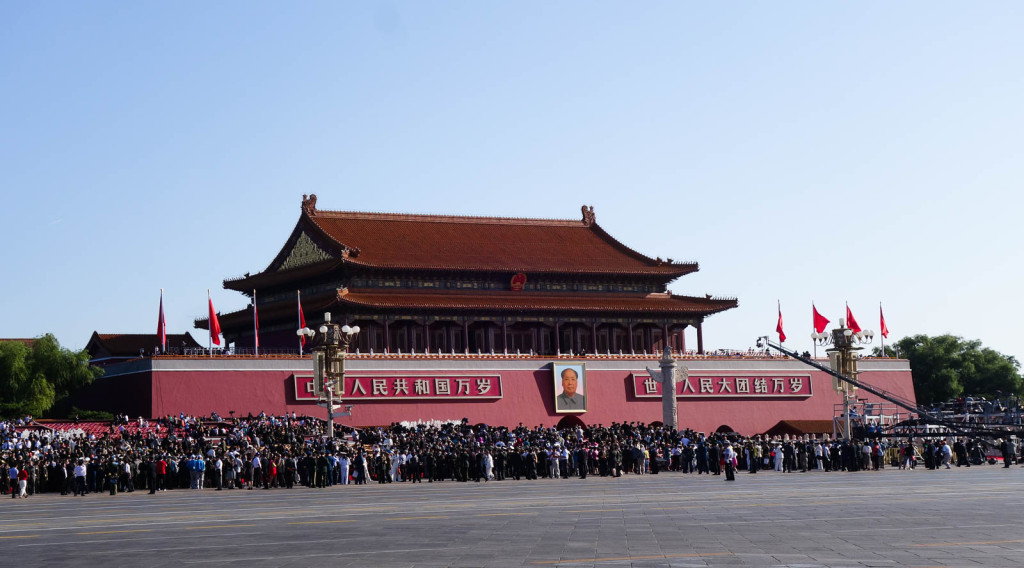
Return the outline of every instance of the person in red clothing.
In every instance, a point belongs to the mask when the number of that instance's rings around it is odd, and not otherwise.
[[[272,456],[267,461],[267,466],[264,468],[266,477],[264,485],[264,489],[270,489],[272,486],[277,487],[277,465]]]
[[[168,466],[166,460],[161,456],[157,462],[157,489],[160,491],[165,491],[165,488],[167,469]]]
[[[19,497],[27,497],[27,484],[29,477],[29,473],[27,467],[20,468],[18,475],[18,485]]]

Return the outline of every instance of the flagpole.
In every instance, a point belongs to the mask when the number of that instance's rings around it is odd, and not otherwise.
[[[258,358],[258,350],[259,346],[258,335],[258,320],[256,292],[254,288],[253,293],[253,310],[254,316],[253,320],[254,324],[254,358]]]
[[[302,319],[301,308],[301,291],[297,289],[297,314],[299,317],[300,324]],[[299,346],[299,356],[301,357],[303,354],[303,340],[304,336],[299,336],[298,340]]]
[[[814,319],[813,312],[816,310],[813,299],[812,302],[812,328],[815,334],[818,329],[814,328],[814,324],[813,319]],[[817,350],[816,352],[817,344],[817,340],[812,341],[813,349],[814,359],[817,359]]]
[[[776,331],[779,335],[779,344],[783,343],[786,339],[783,327],[783,318],[781,312],[781,301],[777,299],[778,309],[778,317]]]
[[[213,344],[212,339],[213,339],[212,334],[213,327],[212,324],[212,318],[208,319],[209,337],[208,344],[209,348],[209,352],[210,358],[213,358],[212,345]],[[210,289],[208,289],[208,304],[212,306],[212,297],[210,293]]]
[[[166,350],[166,327],[163,309],[163,298],[164,290],[162,287],[160,290],[160,315],[159,313],[160,320],[159,324],[160,328],[159,332],[160,332],[158,339],[161,339],[161,354],[165,354]]]
[[[886,355],[884,347],[885,335],[881,333],[882,330],[880,325],[879,336],[881,340],[881,356],[886,358]],[[880,323],[882,323],[883,315],[881,301],[880,304]]]

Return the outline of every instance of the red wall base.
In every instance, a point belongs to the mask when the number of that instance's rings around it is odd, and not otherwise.
[[[208,415],[213,411],[227,418],[232,410],[236,415],[293,413],[326,417],[326,409],[296,397],[295,375],[309,375],[310,359],[255,361],[251,360],[167,359],[155,359],[150,369],[102,378],[81,402],[95,408],[156,417],[172,414]],[[456,359],[419,364],[414,360],[351,360],[349,372],[368,378],[416,374],[428,376],[499,375],[501,380],[502,398],[450,400],[362,400],[342,396],[342,404],[353,404],[353,416],[336,419],[339,423],[352,426],[383,425],[401,421],[467,419],[472,423],[513,426],[554,426],[566,415],[555,412],[555,383],[550,360],[478,360]],[[832,388],[832,377],[790,360],[700,360],[679,362],[689,367],[691,377],[713,374],[717,377],[798,375],[809,376],[812,395],[793,398],[750,397],[678,399],[679,426],[712,433],[722,427],[744,434],[762,433],[783,420],[831,420],[841,399]],[[661,398],[637,398],[631,375],[654,363],[644,361],[586,362],[587,412],[577,415],[586,425],[628,421],[652,422],[662,420]],[[879,364],[861,363],[861,381],[914,401],[911,373],[906,361],[882,360]],[[876,400],[864,392],[863,399]]]

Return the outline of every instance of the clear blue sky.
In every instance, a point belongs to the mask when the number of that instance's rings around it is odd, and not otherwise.
[[[599,224],[624,243],[649,255],[700,261],[701,271],[673,283],[675,293],[737,296],[741,307],[707,320],[706,347],[744,348],[775,329],[776,301],[781,300],[791,347],[810,350],[810,303],[836,322],[847,300],[863,327],[877,328],[880,301],[893,335],[955,333],[1023,359],[1021,181],[1024,177],[1024,3],[1016,2],[321,2],[5,2],[0,5],[0,234],[4,243],[0,337],[30,337],[53,331],[64,345],[81,349],[92,332],[154,333],[160,287],[164,288],[169,331],[183,333],[204,311],[208,287],[220,312],[242,308],[244,297],[221,288],[222,279],[265,269],[297,221],[302,193],[316,193],[322,209],[532,217],[579,218],[581,204],[594,205]]]

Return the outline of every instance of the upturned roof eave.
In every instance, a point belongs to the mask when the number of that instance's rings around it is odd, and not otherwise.
[[[312,229],[316,236],[330,243],[335,252],[351,251],[346,260],[356,265],[388,269],[443,270],[493,272],[501,271],[533,273],[552,273],[610,275],[642,275],[679,277],[700,270],[696,262],[676,263],[650,257],[625,245],[597,224],[591,207],[588,214],[585,206],[583,220],[544,219],[410,214],[374,213],[322,210],[315,209],[316,198],[314,194],[310,203],[304,200],[301,217],[288,241],[292,240],[302,228]],[[389,222],[417,221],[422,222],[509,225],[568,227],[591,232],[601,241],[619,253],[644,265],[643,267],[623,270],[552,269],[540,269],[527,267],[491,267],[428,265],[415,267],[361,260],[359,247],[352,243],[342,242],[320,223],[320,219],[378,219]],[[287,243],[271,266],[278,262],[287,251]]]
[[[279,271],[265,271],[249,276],[233,279],[227,279],[223,281],[223,288],[245,293],[249,293],[254,289],[278,285],[290,280],[308,278],[330,273],[341,266],[346,259],[333,259]]]

